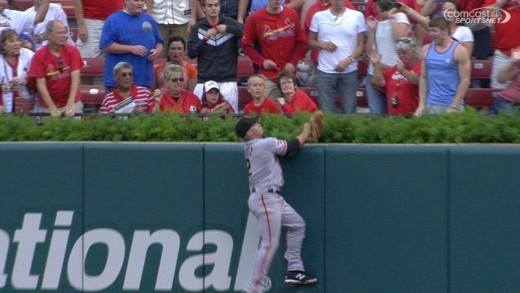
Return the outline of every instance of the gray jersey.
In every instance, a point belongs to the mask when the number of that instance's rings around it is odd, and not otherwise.
[[[254,139],[246,142],[244,149],[249,178],[249,186],[250,190],[257,189],[257,190],[271,188],[282,188],[284,181],[282,171],[277,155],[284,156],[287,150],[287,142],[284,140],[280,140],[271,137],[269,138]]]

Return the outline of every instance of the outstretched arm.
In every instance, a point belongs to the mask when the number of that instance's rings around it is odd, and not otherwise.
[[[294,139],[288,142],[287,150],[286,154],[288,155],[292,155],[298,152],[301,147],[302,146],[303,146],[309,137],[311,133],[311,130],[310,125],[308,122],[303,125],[303,129],[301,133]]]

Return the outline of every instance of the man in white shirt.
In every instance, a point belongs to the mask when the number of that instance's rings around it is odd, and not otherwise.
[[[365,20],[363,14],[358,11],[346,8],[343,0],[332,0],[332,4],[330,9],[316,13],[312,18],[308,40],[308,45],[310,49],[319,49],[318,62],[318,75],[317,80],[319,108],[323,111],[335,112],[335,98],[338,91],[341,99],[343,113],[355,113],[357,106],[357,101],[356,92],[359,83],[357,69],[358,64],[356,60],[363,53],[365,38]]]
[[[45,18],[46,15],[49,8],[49,0],[42,0],[39,8],[36,12],[32,11],[23,11],[13,10],[7,9],[8,5],[8,0],[0,0],[0,31],[7,28],[11,28],[15,29],[18,34],[20,34],[25,31],[31,31],[35,24],[42,22]]]
[[[67,28],[70,28],[68,23],[67,16],[60,4],[50,3],[46,16],[43,22],[39,23],[35,25],[32,31],[32,36],[34,43],[34,51],[37,50],[48,43],[47,37],[45,33],[47,23],[52,20],[58,20],[62,22]],[[37,12],[41,5],[42,0],[36,0],[33,7],[28,8],[26,11]],[[70,36],[70,30],[69,33],[69,37],[66,42],[71,45],[76,45]]]
[[[198,0],[145,0],[147,7],[147,13],[151,15],[158,25],[160,34],[163,40],[168,40],[172,35],[181,36],[186,41],[188,41],[190,28],[197,21],[197,14]],[[167,57],[167,49],[165,45],[159,57]]]

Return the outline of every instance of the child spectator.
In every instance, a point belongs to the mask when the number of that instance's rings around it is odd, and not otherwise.
[[[266,97],[265,94],[265,78],[261,75],[252,75],[248,80],[248,91],[251,95],[254,100],[245,105],[244,110],[245,115],[253,114],[272,113],[279,114],[280,112],[277,104],[273,100]]]
[[[231,105],[229,103],[224,97],[221,93],[218,83],[214,81],[208,81],[204,83],[203,91],[204,91],[202,98],[202,104],[201,113],[211,113],[220,114],[231,113],[231,114],[235,112]]]

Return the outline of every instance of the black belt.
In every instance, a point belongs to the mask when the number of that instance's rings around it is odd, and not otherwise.
[[[281,190],[274,188],[268,188],[267,191],[267,193],[275,193],[281,195]],[[256,192],[256,189],[254,188],[253,187],[252,192]]]

